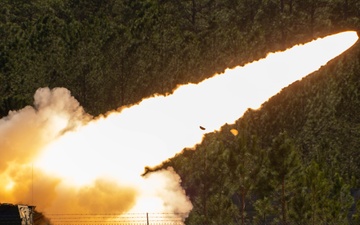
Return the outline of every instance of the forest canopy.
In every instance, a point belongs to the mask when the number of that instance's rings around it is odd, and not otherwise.
[[[360,2],[356,0],[117,0],[1,0],[0,8],[0,117],[6,116],[10,110],[17,110],[32,104],[35,91],[41,87],[67,87],[88,113],[95,116],[125,105],[133,104],[147,96],[170,93],[178,84],[195,83],[231,67],[244,64],[263,57],[269,52],[283,50],[293,45],[344,30],[360,30]],[[233,125],[225,125],[221,131],[207,135],[195,151],[185,149],[182,153],[163,163],[160,167],[172,166],[182,179],[182,185],[194,206],[186,224],[263,224],[267,223],[330,224],[355,224],[360,222],[360,115],[360,48],[358,44],[346,54],[337,58],[310,77],[296,82],[268,101],[258,110],[250,110]],[[235,136],[231,133],[231,129],[239,130],[239,134]]]

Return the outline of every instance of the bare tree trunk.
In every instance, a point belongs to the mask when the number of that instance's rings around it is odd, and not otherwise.
[[[285,192],[285,179],[283,176],[282,183],[282,215],[283,225],[286,225],[287,224],[286,211],[286,207]]]
[[[207,189],[207,183],[206,179],[202,181],[204,182],[203,184],[204,188],[203,193],[203,204],[204,210],[205,224],[208,224],[207,209],[207,197],[206,193]],[[206,177],[205,174],[206,176],[207,166],[207,153],[205,150],[204,163],[204,177]]]
[[[195,27],[196,21],[196,15],[197,11],[196,2],[195,0],[192,0],[192,8],[191,21],[193,26]]]
[[[315,4],[317,4],[313,2],[311,3],[310,14],[310,29],[311,35],[313,38],[314,34],[314,30],[315,18],[315,12],[316,8]]]
[[[241,215],[242,225],[246,224],[245,223],[245,214],[244,216],[245,210],[245,191],[243,188],[241,191],[241,201],[242,199],[241,204]]]
[[[348,17],[348,0],[345,0],[344,5],[344,19],[346,20]]]

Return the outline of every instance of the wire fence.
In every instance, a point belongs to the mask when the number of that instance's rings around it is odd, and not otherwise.
[[[46,217],[50,219],[50,221],[34,222],[35,225],[39,224],[44,225],[183,225],[185,224],[181,218],[186,215],[167,213],[129,213],[120,215],[114,214],[47,214]],[[194,225],[314,225],[359,225],[359,222],[349,221],[343,223],[335,222],[285,222],[287,223],[272,221],[245,221],[244,224],[240,221],[236,220],[229,224],[219,223],[212,221],[205,223],[199,222]],[[34,225],[31,223],[24,223],[20,220],[13,219],[3,220],[0,221],[0,225]]]
[[[128,213],[120,215],[116,214],[46,214],[46,217],[50,219],[51,225],[183,225],[183,214],[165,213]]]

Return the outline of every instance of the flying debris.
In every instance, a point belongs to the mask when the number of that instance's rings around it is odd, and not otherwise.
[[[202,130],[206,130],[206,128],[202,126],[200,126],[198,127]]]
[[[231,129],[230,132],[235,136],[239,135],[238,134],[238,130],[236,129]]]

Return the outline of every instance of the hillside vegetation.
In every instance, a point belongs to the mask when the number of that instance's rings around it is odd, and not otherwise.
[[[357,0],[113,0],[1,0],[0,8],[0,116],[6,116],[9,111],[19,109],[32,103],[34,91],[40,87],[67,87],[90,114],[97,115],[122,106],[135,103],[145,97],[158,93],[170,93],[177,85],[201,80],[225,69],[261,58],[271,51],[282,50],[295,44],[306,42],[314,38],[345,30],[360,30],[360,4]],[[269,100],[258,110],[250,110],[233,125],[225,125],[221,131],[207,135],[203,143],[197,146],[196,151],[186,150],[158,167],[173,166],[182,178],[182,184],[194,206],[186,224],[355,224],[360,223],[360,200],[354,193],[360,188],[360,78],[360,47],[358,43],[348,52],[332,61],[325,67],[311,76],[293,84]],[[238,136],[231,135],[230,128],[239,130]]]

